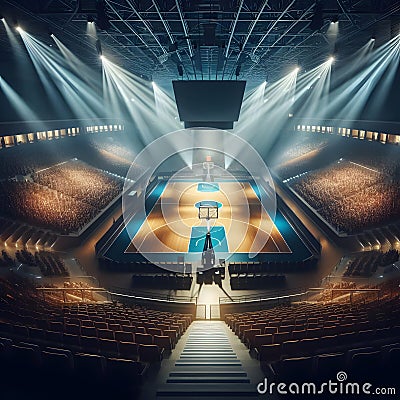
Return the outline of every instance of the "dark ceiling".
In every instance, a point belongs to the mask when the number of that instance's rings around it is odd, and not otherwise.
[[[373,36],[377,36],[377,44],[389,40],[397,28],[400,15],[400,0],[327,0],[319,2],[320,6],[313,0],[228,0],[200,1],[166,0],[3,0],[0,11],[11,25],[18,23],[28,32],[50,43],[49,32],[53,32],[73,52],[91,65],[99,63],[94,41],[87,34],[87,20],[91,18],[96,19],[97,35],[101,42],[103,54],[135,73],[160,82],[178,78],[180,69],[184,79],[235,79],[236,75],[251,82],[258,83],[264,79],[272,80],[281,75],[287,68],[297,64],[308,67],[325,60],[329,54],[336,53],[339,59],[345,59],[363,45]],[[9,44],[5,29],[0,25],[0,56],[4,61]],[[339,34],[335,43],[328,39],[327,30],[332,20],[339,20]]]

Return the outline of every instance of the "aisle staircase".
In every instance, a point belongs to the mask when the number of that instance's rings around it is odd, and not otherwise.
[[[203,398],[220,400],[234,397],[236,399],[247,399],[257,397],[256,385],[261,377],[258,363],[250,358],[246,348],[229,329],[223,321],[194,321],[187,332],[186,342],[181,352],[171,364],[165,380],[158,385],[156,396],[157,400],[186,399],[191,400]]]

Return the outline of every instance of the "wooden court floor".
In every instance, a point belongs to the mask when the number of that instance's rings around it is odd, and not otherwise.
[[[206,226],[206,222],[198,219],[198,209],[194,206],[197,202],[209,200],[218,202],[223,205],[219,209],[219,218],[211,221],[211,226],[224,226],[229,253],[250,253],[254,252],[271,253],[292,253],[280,232],[270,217],[262,207],[259,199],[250,184],[246,182],[219,182],[219,191],[210,192],[198,191],[198,182],[168,182],[164,191],[139,229],[126,251],[130,253],[139,251],[145,253],[179,252],[184,253],[188,252],[193,227]]]

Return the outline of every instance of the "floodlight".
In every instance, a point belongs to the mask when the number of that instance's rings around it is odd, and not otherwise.
[[[159,60],[160,64],[164,64],[167,60],[168,62],[168,53],[165,53],[163,54],[158,57],[158,62]]]
[[[23,32],[23,29],[19,26],[17,26],[16,29],[19,33]]]
[[[331,24],[335,24],[339,22],[339,19],[337,15],[333,16],[331,20]]]

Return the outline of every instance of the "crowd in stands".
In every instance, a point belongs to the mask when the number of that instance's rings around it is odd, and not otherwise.
[[[271,165],[274,172],[283,179],[291,177],[308,170],[311,168],[316,159],[326,159],[328,153],[326,150],[330,148],[331,143],[337,138],[320,134],[299,132],[293,133],[282,136],[279,143],[273,148],[269,157],[271,160]]]
[[[18,175],[26,176],[39,169],[44,168],[58,162],[66,160],[62,155],[60,147],[63,146],[54,146],[55,143],[33,143],[33,144],[17,146],[10,148],[0,150],[0,179],[4,179],[14,177]],[[58,141],[57,144],[61,144]]]
[[[378,251],[372,251],[357,257],[349,263],[343,276],[362,277],[369,277],[373,275],[377,270],[381,266],[386,266],[390,264],[394,263],[399,260],[399,252],[392,249],[385,253]]]
[[[121,176],[126,176],[127,173],[135,157],[135,152],[132,145],[129,140],[129,135],[125,134],[120,134],[116,137],[108,135],[100,135],[98,138],[96,134],[87,139],[89,140],[88,147],[90,148],[92,156],[92,165],[111,171]],[[137,167],[139,174],[141,170],[138,165]]]
[[[310,153],[320,149],[324,147],[328,144],[328,140],[325,139],[324,136],[315,134],[307,134],[295,133],[291,139],[290,146],[284,148],[283,152],[279,153],[279,160],[281,164],[285,164],[287,162],[292,160],[306,155]]]
[[[390,222],[400,218],[400,209],[397,200],[400,194],[397,178],[393,176],[389,177],[383,172],[369,169],[349,161],[341,161],[332,164],[326,168],[308,173],[293,182],[292,188],[328,221],[335,229],[349,233],[355,233]]]
[[[116,178],[86,164],[77,160],[72,160],[67,162],[34,174],[33,179],[36,183],[83,202],[88,203],[97,209],[102,209],[116,197],[122,191],[123,183],[122,179]]]
[[[30,181],[17,182],[13,181],[0,181],[0,212],[6,217],[10,217],[29,224],[61,233],[66,234],[79,231],[89,222],[122,191],[123,179],[114,177],[77,160],[71,160],[62,164],[47,169],[32,175],[34,182]]]
[[[0,212],[6,217],[12,218],[26,223],[46,229],[50,229],[63,234],[79,231],[83,226],[93,219],[97,212],[94,206],[58,192],[31,182],[22,182],[6,181],[0,183]]]
[[[80,135],[72,137],[42,141],[26,144],[22,144],[8,148],[0,149],[1,153],[0,160],[0,180],[14,177],[18,175],[29,175],[37,171],[68,160],[73,158],[77,158],[97,168],[105,170],[119,175],[125,177],[138,151],[135,147],[131,140],[131,135],[127,132],[113,132],[111,133],[103,133]],[[137,165],[138,177],[142,171]]]

